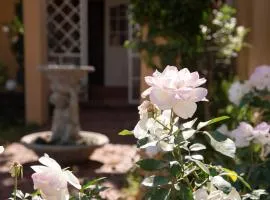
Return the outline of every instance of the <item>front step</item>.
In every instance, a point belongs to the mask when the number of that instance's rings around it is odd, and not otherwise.
[[[92,107],[107,107],[105,106],[114,107],[130,107],[130,105],[128,102],[128,91],[127,87],[111,87],[99,86],[91,85],[89,89],[88,100],[81,103],[83,105],[87,107],[89,106]]]

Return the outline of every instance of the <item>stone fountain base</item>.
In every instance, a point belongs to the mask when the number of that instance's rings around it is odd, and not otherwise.
[[[108,137],[102,134],[94,132],[80,131],[79,135],[84,144],[69,145],[41,144],[35,142],[39,140],[49,141],[52,135],[51,131],[46,131],[44,132],[39,132],[27,135],[22,138],[21,141],[26,147],[34,151],[38,156],[42,156],[46,153],[53,158],[58,162],[64,164],[71,164],[75,163],[86,162],[95,149],[101,147],[109,142]]]

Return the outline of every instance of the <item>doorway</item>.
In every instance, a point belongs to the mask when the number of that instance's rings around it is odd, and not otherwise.
[[[102,0],[89,0],[88,3],[88,61],[89,65],[91,65],[95,67],[95,71],[94,73],[90,73],[89,76],[88,83],[89,81],[89,87],[92,87],[93,85],[98,86],[103,86],[104,84],[104,29],[104,1]]]

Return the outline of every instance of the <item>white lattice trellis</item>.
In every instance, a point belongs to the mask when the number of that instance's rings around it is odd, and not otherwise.
[[[67,65],[71,64],[74,65],[87,65],[87,42],[87,0],[47,0],[47,24],[48,46],[48,63],[52,64]],[[86,95],[87,92],[87,78],[83,79],[82,89]]]

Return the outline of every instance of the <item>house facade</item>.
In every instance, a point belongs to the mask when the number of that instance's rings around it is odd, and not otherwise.
[[[40,117],[39,121],[44,121],[47,119],[41,116],[47,116],[44,99],[47,101],[46,95],[48,94],[48,86],[42,74],[37,70],[37,66],[47,64],[70,65],[91,65],[95,67],[95,72],[82,79],[82,93],[85,99],[89,99],[88,92],[93,88],[110,90],[113,96],[114,91],[119,89],[125,93],[127,101],[131,104],[137,103],[139,99],[139,76],[140,62],[139,55],[123,47],[124,42],[131,37],[131,27],[128,22],[128,0],[39,0],[41,1],[24,0],[24,15],[26,50],[25,52],[26,60],[26,66],[30,66],[26,70],[26,105],[31,104],[31,98],[28,94],[36,91],[30,83],[33,83],[32,76],[36,79],[40,76],[39,84],[36,90],[43,91],[40,95],[39,112]],[[26,114],[29,122],[36,118],[31,109]],[[36,56],[40,59],[34,62],[28,55],[33,55],[33,51],[40,54]],[[38,21],[33,22],[33,18]],[[33,45],[37,48],[35,51]]]
[[[54,64],[91,65],[95,67],[95,72],[81,81],[85,89],[83,92],[87,95],[87,87],[90,82],[92,87],[101,86],[112,88],[112,89],[121,88],[127,89],[130,94],[134,93],[136,83],[128,81],[138,78],[134,73],[138,74],[139,66],[139,58],[134,58],[135,54],[123,47],[124,42],[130,38],[131,27],[128,22],[128,0],[47,0],[45,3],[46,21],[47,25],[48,61],[49,64]],[[138,98],[129,94],[129,103],[135,103]]]
[[[49,91],[48,82],[44,76],[38,69],[39,66],[49,64],[70,65],[91,65],[95,67],[96,71],[90,74],[82,80],[83,93],[88,100],[92,87],[99,91],[106,87],[108,92],[120,89],[126,93],[126,98],[129,103],[138,103],[139,97],[140,73],[140,59],[137,53],[123,47],[124,41],[132,37],[132,27],[128,22],[128,0],[23,0],[23,7],[25,31],[25,88],[26,118],[27,122],[34,122],[42,124],[47,121],[48,111],[48,95]],[[238,74],[243,78],[247,77],[255,66],[262,64],[270,64],[270,57],[267,53],[270,51],[269,40],[270,26],[268,26],[268,20],[270,17],[270,0],[248,0],[235,0],[234,2],[238,9],[238,19],[239,23],[251,28],[248,40],[252,47],[244,49],[241,53],[237,61]],[[0,60],[2,58],[16,69],[16,64],[11,54],[8,49],[8,45],[0,33]],[[0,23],[7,22],[12,19],[12,1],[2,1],[0,4]]]

